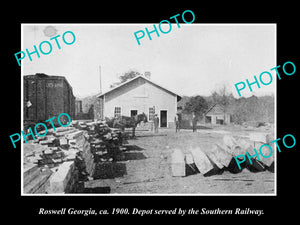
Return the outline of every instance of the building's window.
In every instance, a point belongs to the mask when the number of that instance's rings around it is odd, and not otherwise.
[[[114,117],[118,117],[121,116],[121,107],[115,107],[114,113]]]
[[[149,121],[153,121],[153,120],[155,113],[155,107],[153,106],[154,107],[149,107]]]

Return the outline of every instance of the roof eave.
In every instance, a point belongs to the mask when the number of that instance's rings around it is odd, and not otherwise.
[[[99,98],[113,91],[126,84],[135,80],[136,79],[140,78],[140,77],[155,85],[156,85],[165,90],[171,93],[172,94],[177,96],[177,102],[181,100],[182,98],[182,97],[171,91],[165,88],[160,85],[157,84],[152,81],[141,75],[140,75],[138,76],[137,76],[123,83],[122,83],[119,85],[105,92],[98,95],[97,98]]]

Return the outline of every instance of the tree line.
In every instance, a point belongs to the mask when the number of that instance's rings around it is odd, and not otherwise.
[[[215,91],[209,96],[200,96],[200,95],[189,97],[184,95],[182,99],[178,104],[178,108],[182,109],[182,114],[188,115],[194,112],[200,120],[204,120],[205,114],[210,107],[216,104],[220,104],[225,113],[231,114],[231,122],[237,124],[242,124],[246,122],[255,123],[265,122],[270,123],[274,123],[274,114],[275,100],[273,95],[269,95],[263,96],[258,97],[253,95],[253,96],[246,98],[244,97],[236,99],[232,94],[228,92],[225,86],[219,90]]]

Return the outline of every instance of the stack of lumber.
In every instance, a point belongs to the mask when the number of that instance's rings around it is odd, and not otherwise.
[[[24,158],[23,177],[25,182],[23,183],[24,193],[65,193],[74,192],[76,189],[76,185],[80,177],[84,179],[88,176],[93,173],[93,156],[90,150],[89,137],[86,130],[74,128],[72,125],[68,127],[60,127],[56,128],[56,131],[49,129],[47,135],[35,139],[23,144]],[[29,165],[33,166],[31,170],[28,171]]]
[[[190,149],[184,153],[179,149],[175,149],[171,155],[171,167],[172,175],[182,177],[200,172],[205,176],[209,176],[221,173],[224,171],[228,171],[232,173],[237,173],[242,172],[245,168],[252,172],[258,172],[267,170],[273,172],[274,172],[274,157],[264,158],[259,156],[259,160],[256,156],[251,157],[252,164],[248,161],[247,151],[250,157],[255,154],[254,149],[255,147],[259,153],[259,149],[262,144],[269,144],[272,139],[269,134],[250,134],[250,139],[235,138],[229,135],[225,135],[220,143],[214,144],[212,148],[203,150],[199,147],[195,147]],[[239,156],[239,160],[246,158],[245,162],[240,165],[243,168],[239,169],[235,159],[236,156]],[[270,153],[262,153],[266,155]]]
[[[124,155],[122,146],[124,137],[123,138],[123,133],[120,129],[109,128],[104,121],[93,122],[88,124],[88,129],[89,131],[91,151],[93,155],[95,165],[94,170],[92,175],[93,179],[107,179],[116,177],[120,176],[120,170],[123,171],[123,165],[117,162],[123,160],[125,156]],[[121,172],[121,176],[123,173]]]
[[[109,128],[104,122],[98,121],[99,122],[90,123],[94,128],[89,130],[89,137],[91,148],[91,150],[94,155],[95,161],[97,162],[118,161],[118,159],[122,153],[123,135],[122,131],[118,129]]]

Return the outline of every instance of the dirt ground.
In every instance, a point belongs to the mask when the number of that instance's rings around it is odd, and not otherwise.
[[[170,163],[172,150],[178,148],[185,152],[194,147],[200,146],[203,151],[209,151],[212,147],[214,143],[220,142],[226,133],[235,137],[247,138],[250,132],[254,132],[271,131],[263,129],[249,129],[237,127],[222,126],[211,129],[199,129],[195,134],[190,130],[182,130],[177,133],[172,129],[160,129],[158,134],[148,131],[136,131],[137,139],[129,139],[126,145],[125,158],[122,162],[124,170],[123,176],[117,177],[113,179],[97,180],[90,181],[88,187],[95,187],[104,182],[109,185],[111,194],[226,194],[274,194],[275,186],[275,173],[267,171],[254,173],[246,169],[236,175],[225,170],[223,173],[205,177],[200,173],[191,175],[184,177],[172,177]]]

